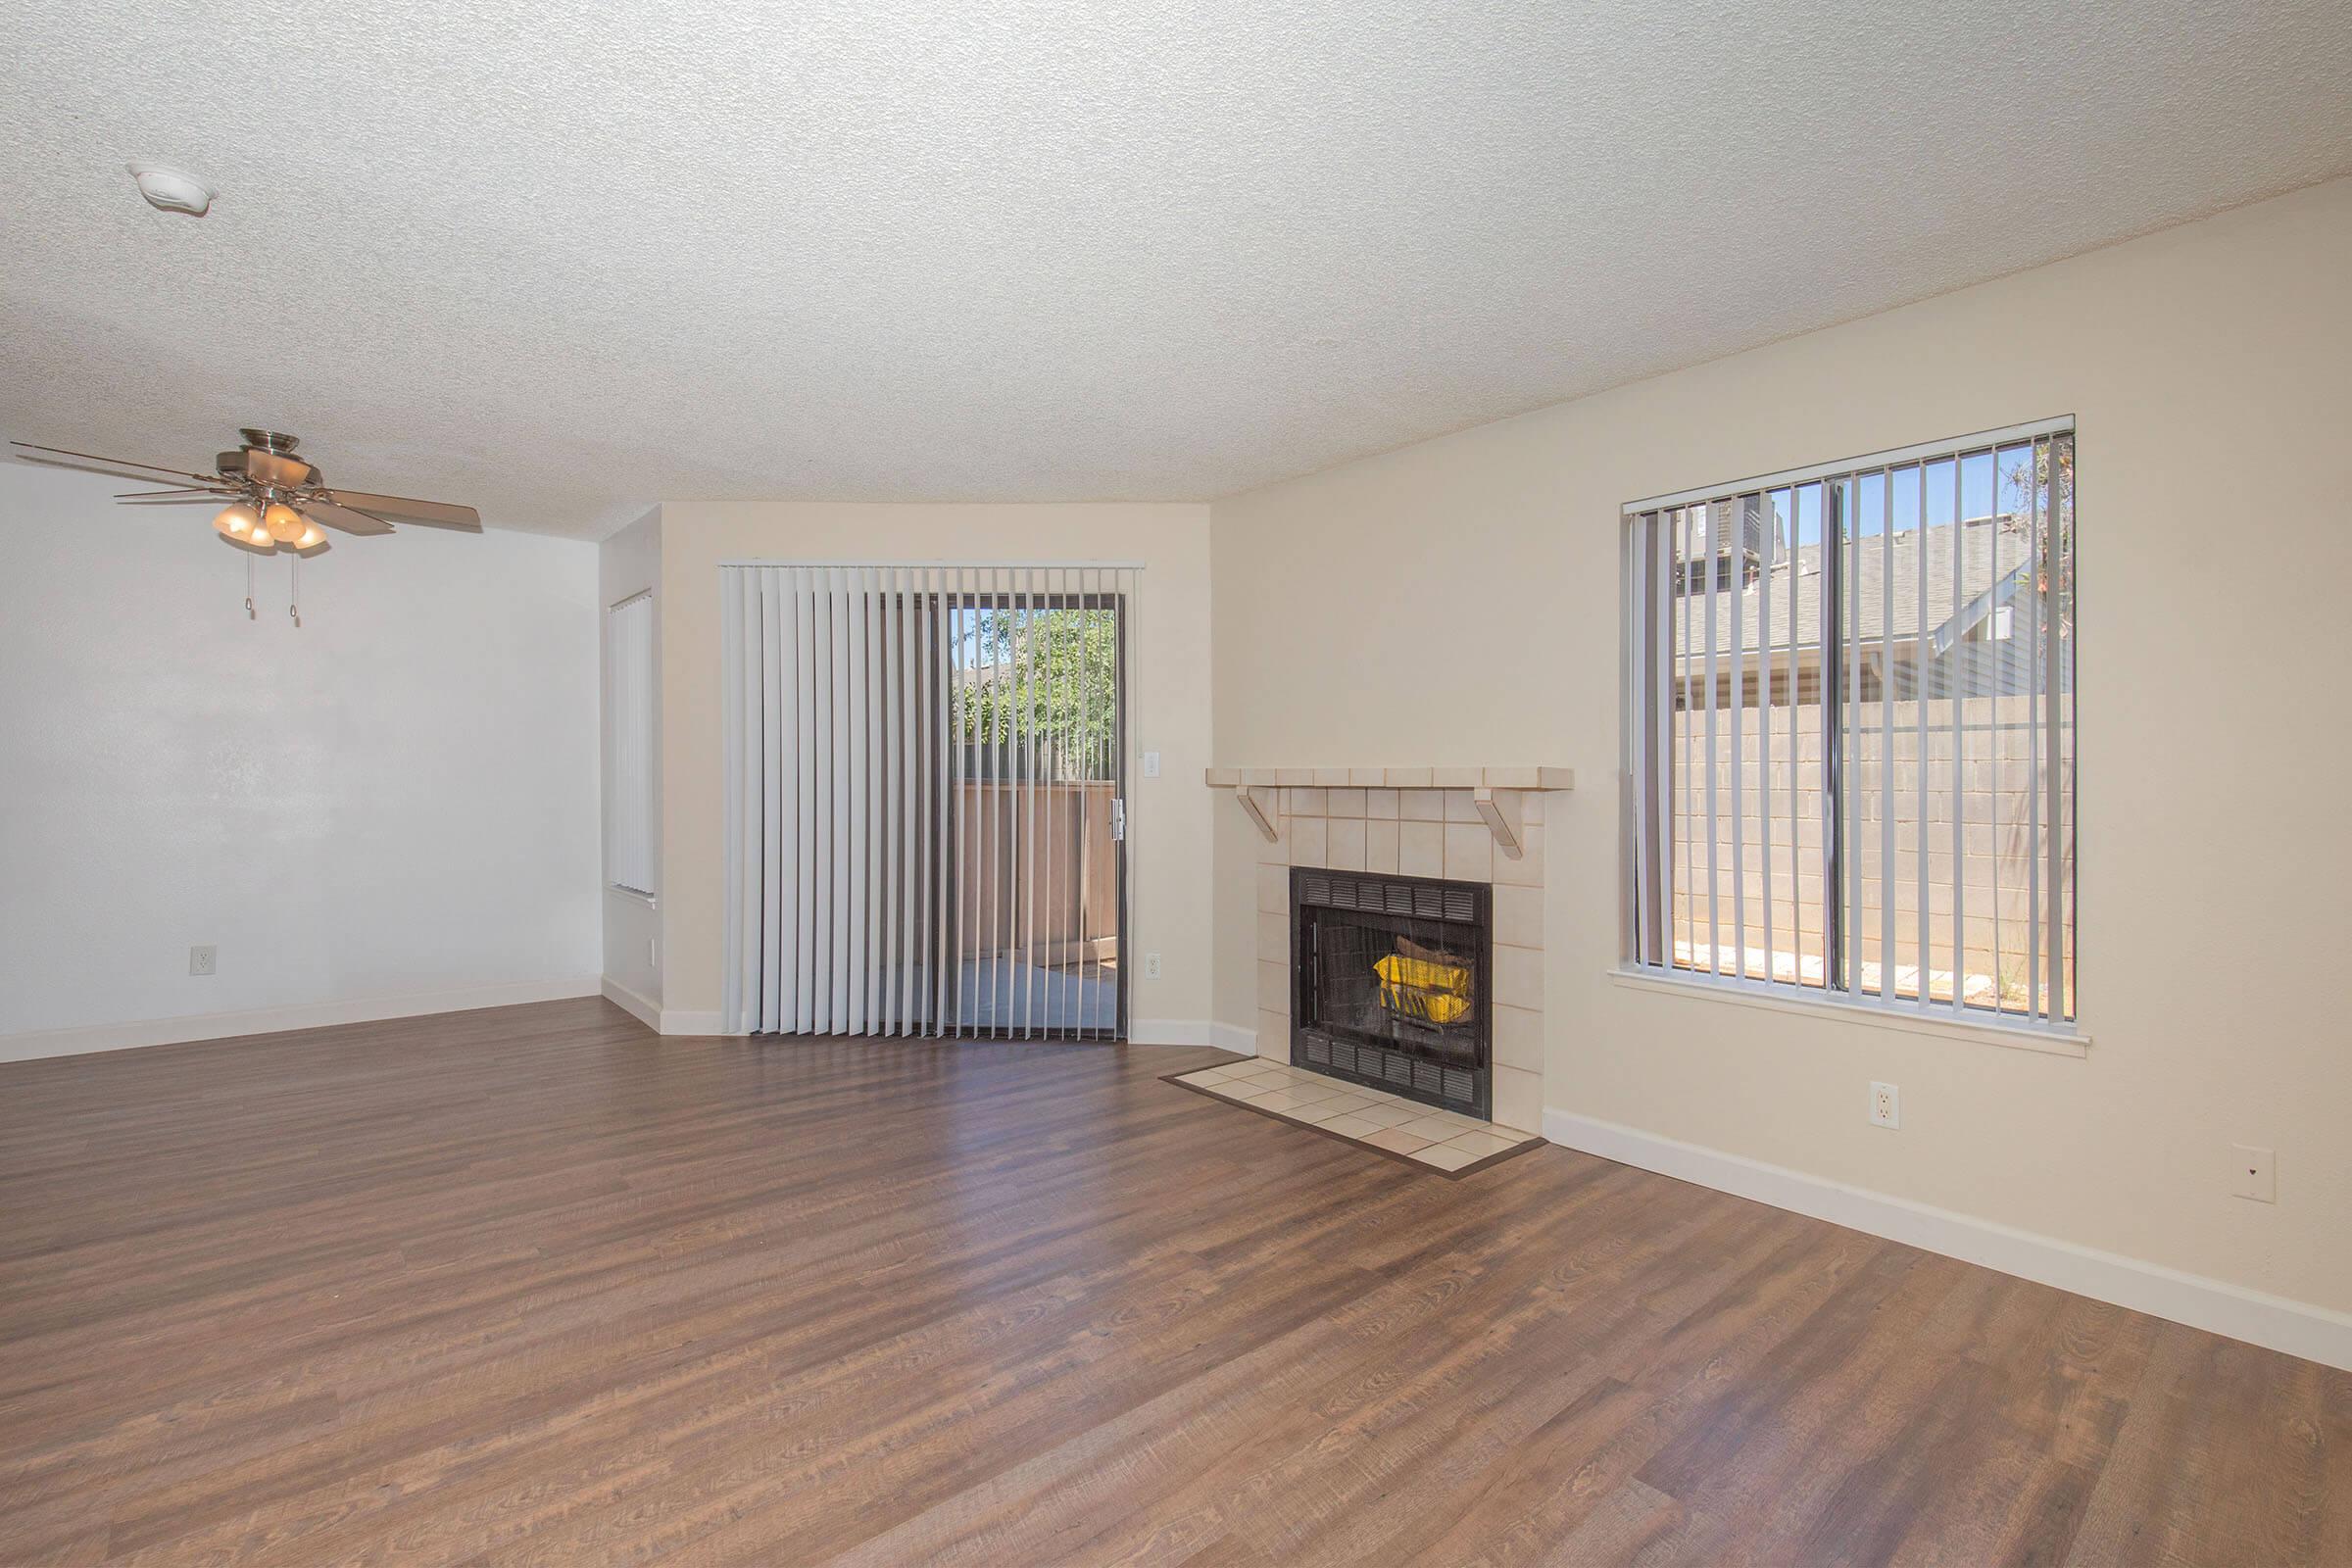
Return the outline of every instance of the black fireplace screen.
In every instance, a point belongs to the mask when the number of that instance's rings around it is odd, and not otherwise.
[[[1487,1114],[1489,1055],[1490,889],[1473,884],[1294,869],[1294,1064],[1432,1102]]]

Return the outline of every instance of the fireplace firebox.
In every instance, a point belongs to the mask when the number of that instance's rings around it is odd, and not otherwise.
[[[1491,1052],[1492,889],[1482,884],[1294,867],[1291,874],[1293,944],[1292,1065],[1484,1119],[1491,1114]]]

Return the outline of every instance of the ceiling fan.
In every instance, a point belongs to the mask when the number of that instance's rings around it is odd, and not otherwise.
[[[114,498],[124,505],[227,505],[214,517],[214,528],[247,554],[247,613],[255,616],[253,560],[283,548],[293,557],[295,581],[287,612],[299,628],[299,562],[327,548],[326,527],[357,536],[393,533],[395,521],[480,533],[480,516],[472,507],[328,487],[319,469],[295,455],[297,436],[245,426],[240,448],[217,455],[214,473],[208,474],[23,442],[12,442],[24,461],[99,473],[160,487],[119,494]],[[191,482],[164,486],[163,478]]]
[[[480,532],[480,516],[472,507],[328,487],[318,468],[294,454],[300,440],[293,435],[248,427],[241,429],[242,446],[216,456],[215,473],[207,474],[16,441],[27,461],[92,471],[160,486],[163,477],[191,482],[116,495],[118,501],[131,505],[227,505],[214,519],[216,529],[233,542],[267,556],[282,546],[298,554],[325,544],[324,527],[359,536],[391,533],[396,522]]]

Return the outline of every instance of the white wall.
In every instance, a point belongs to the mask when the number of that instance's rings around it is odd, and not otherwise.
[[[1131,939],[1136,950],[1162,955],[1161,978],[1131,977],[1131,1025],[1137,1040],[1205,1038],[1211,1009],[1209,801],[1200,782],[1209,752],[1208,624],[1209,530],[1206,506],[1135,504],[898,505],[671,502],[662,507],[663,897],[663,1001],[665,1032],[714,1032],[720,999],[723,898],[718,563],[731,559],[869,562],[976,561],[1132,561],[1144,564],[1130,702],[1136,748],[1162,753],[1162,776],[1132,779]]]
[[[656,903],[612,886],[609,875],[602,876],[603,974],[608,994],[656,1028],[662,996],[660,962],[661,929],[658,896],[662,881],[660,833],[653,846]],[[653,794],[658,823],[662,797],[660,743],[662,715],[660,626],[663,608],[660,585],[662,525],[659,507],[604,541],[599,552],[600,638],[605,620],[602,611],[640,592],[655,592],[655,681],[653,703],[656,748]],[[612,752],[611,711],[608,691],[603,710],[602,751],[609,768]]]
[[[1557,1112],[2338,1311],[2352,1307],[2351,1048],[2340,979],[2352,817],[2334,806],[2352,762],[2341,677],[2352,558],[2352,181],[2340,181],[1927,303],[1216,503],[1214,514],[1215,745],[1220,764],[1538,761],[1574,765],[1581,787],[1549,802],[1546,1104]],[[1640,497],[2072,412],[2079,417],[2081,522],[2080,940],[2082,1023],[2095,1040],[2083,1060],[1625,987],[1608,978],[1618,947],[1619,507]],[[1219,829],[1219,1017],[1251,1022],[1248,839],[1229,806]],[[2278,1150],[2276,1205],[2231,1197],[2231,1144]],[[1866,1124],[1866,1084],[1877,1078],[1902,1087],[1901,1131]]]
[[[0,1056],[185,1038],[386,1010],[416,1010],[594,990],[599,957],[597,547],[514,532],[468,536],[416,527],[387,538],[343,539],[302,568],[302,629],[287,619],[288,560],[259,562],[258,620],[244,614],[245,556],[215,535],[203,508],[130,509],[110,504],[119,481],[17,464],[0,465]],[[189,976],[189,946],[217,945],[218,974]],[[114,1025],[213,1018],[141,1031]]]

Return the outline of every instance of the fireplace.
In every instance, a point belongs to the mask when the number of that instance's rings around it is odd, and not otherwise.
[[[1478,883],[1296,867],[1290,872],[1293,942],[1292,1065],[1487,1120],[1491,1110],[1492,888]]]

